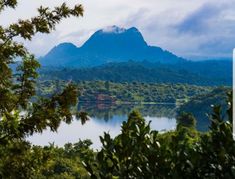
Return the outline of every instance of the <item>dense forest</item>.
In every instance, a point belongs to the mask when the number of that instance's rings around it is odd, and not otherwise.
[[[221,104],[222,115],[224,115],[227,108],[226,98],[227,94],[231,89],[230,87],[210,87],[181,84],[168,84],[146,83],[140,83],[136,82],[128,83],[115,83],[107,81],[82,81],[77,83],[76,84],[80,92],[78,109],[82,111],[86,111],[90,117],[97,117],[101,119],[109,120],[116,114],[122,115],[126,114],[130,111],[137,109],[141,112],[142,115],[161,116],[164,114],[165,117],[173,118],[183,112],[188,112],[193,114],[196,118],[196,129],[200,131],[207,131],[210,124],[207,114],[212,113],[211,105]],[[67,82],[60,80],[47,80],[45,81],[39,81],[37,85],[37,94],[40,96],[49,96],[54,92],[59,92],[66,86]]]
[[[76,81],[90,81],[99,80],[103,81],[124,82],[134,82],[157,83],[180,83],[196,85],[209,86],[227,85],[230,86],[232,85],[232,61],[225,60],[223,61],[215,61],[192,62],[188,61],[172,65],[166,65],[159,63],[151,63],[147,61],[140,62],[136,62],[132,61],[119,63],[111,63],[104,65],[96,67],[90,68],[59,68],[53,67],[53,71],[51,67],[45,67],[40,70],[41,78],[44,79],[71,80]]]
[[[134,82],[130,83],[117,83],[106,81],[81,81],[76,83],[77,86],[80,92],[79,101],[85,103],[90,103],[91,105],[94,103],[100,103],[121,104],[136,103],[161,104],[159,103],[179,104],[183,103],[187,101],[192,97],[196,95],[201,95],[209,92],[215,88],[211,87],[207,87],[192,85],[181,84],[147,83]],[[68,82],[60,80],[44,80],[46,81],[39,80],[37,90],[37,94],[40,96],[47,96],[52,93],[61,91],[65,87]]]

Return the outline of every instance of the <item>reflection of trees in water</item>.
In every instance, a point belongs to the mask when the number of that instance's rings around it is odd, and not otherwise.
[[[145,116],[156,117],[160,117],[175,118],[176,114],[176,106],[174,105],[142,105],[140,106],[136,106],[136,109],[141,112],[142,115]]]
[[[89,116],[98,118],[107,121],[111,119],[115,116],[124,116],[128,115],[131,111],[136,110],[140,111],[143,116],[157,117],[161,117],[174,118],[176,114],[176,106],[174,105],[154,105],[152,104],[144,105],[124,104],[120,105],[100,104],[80,104],[78,107],[79,110],[88,112]]]
[[[211,105],[220,105],[221,107],[221,113],[224,117],[228,108],[227,103],[227,94],[230,90],[229,88],[225,87],[220,87],[215,89],[209,93],[196,96],[193,98],[187,103],[179,107],[177,113],[183,112],[188,112],[193,114],[197,121],[196,128],[200,131],[208,131],[211,122],[207,114],[212,114],[212,109]]]

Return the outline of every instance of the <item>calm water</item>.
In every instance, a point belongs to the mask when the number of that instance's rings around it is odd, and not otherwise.
[[[79,106],[79,110],[83,110],[88,112],[91,119],[84,124],[86,125],[81,125],[81,121],[74,120],[70,125],[64,123],[63,122],[59,128],[57,133],[50,132],[49,130],[45,131],[41,134],[36,134],[28,139],[34,144],[39,145],[47,145],[54,142],[57,146],[63,146],[64,144],[69,142],[74,143],[82,139],[90,139],[93,143],[92,147],[96,149],[100,148],[101,145],[99,140],[99,136],[103,135],[104,132],[109,132],[112,137],[116,136],[120,133],[121,127],[122,122],[126,120],[128,115],[131,111],[135,109],[139,110],[146,120],[147,121],[151,121],[150,125],[152,129],[160,131],[165,131],[174,129],[176,125],[175,114],[175,106],[167,105],[145,105],[139,106],[129,105],[115,106],[97,105],[93,106],[87,105],[82,105],[84,106]]]

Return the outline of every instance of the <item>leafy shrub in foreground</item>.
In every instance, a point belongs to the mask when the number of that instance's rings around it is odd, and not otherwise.
[[[100,137],[103,147],[97,154],[94,160],[85,161],[85,167],[90,174],[92,178],[177,178],[235,178],[235,143],[232,136],[232,95],[230,94],[228,103],[230,107],[227,111],[227,122],[221,116],[221,110],[220,106],[213,107],[213,112],[210,118],[212,122],[208,133],[199,133],[192,127],[195,126],[194,122],[190,120],[194,125],[186,126],[177,126],[177,130],[161,134],[156,131],[150,130],[150,123],[146,124],[145,120],[141,116],[138,112],[132,112],[129,116],[127,122],[123,122],[121,134],[112,139],[109,134],[105,133],[103,137]],[[189,117],[193,120],[192,116],[183,115],[184,118]]]

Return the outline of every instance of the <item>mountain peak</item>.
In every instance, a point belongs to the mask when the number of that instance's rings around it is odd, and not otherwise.
[[[117,34],[125,32],[127,30],[125,28],[121,28],[115,25],[111,26],[109,26],[102,29],[101,31],[104,33],[113,33]]]
[[[116,26],[117,25],[112,25],[114,26],[108,26],[98,31],[98,32],[107,33],[119,34],[127,32],[141,33],[140,32],[136,27],[132,27],[128,29]]]
[[[59,49],[57,48],[61,49],[65,49],[64,48],[68,49],[75,48],[73,49],[77,48],[73,43],[65,42],[64,43],[60,43],[60,44],[54,47],[55,48]]]
[[[136,27],[132,27],[128,29],[128,31],[135,32],[141,33],[140,32]]]
[[[107,49],[110,49],[118,51],[119,53],[123,52],[127,50],[131,51],[135,51],[138,49],[143,47],[143,48],[147,46],[147,44],[144,40],[143,36],[142,35],[137,28],[133,27],[128,29],[123,28],[113,25],[115,26],[109,26],[94,33],[85,43],[82,47],[83,48],[94,51],[98,51],[103,53],[107,51]]]
[[[145,41],[140,31],[136,27],[132,27],[127,29],[123,28],[113,25],[99,30],[94,33],[83,45],[79,48],[74,45],[70,43],[64,43],[59,45],[54,48],[48,53],[44,59],[48,59],[48,62],[55,63],[56,59],[57,63],[63,65],[63,63],[68,65],[75,66],[78,64],[84,66],[95,66],[106,63],[111,62],[121,62],[131,60],[138,61],[142,61],[144,60],[152,62],[172,63],[176,63],[182,60],[182,59],[169,52],[165,51],[158,47],[149,46]],[[59,60],[62,63],[58,63]]]
[[[62,54],[66,54],[68,52],[72,52],[76,50],[77,50],[77,48],[74,44],[66,42],[64,43],[62,43],[54,47],[47,55],[48,56],[54,56],[56,54],[57,56],[61,56]]]

